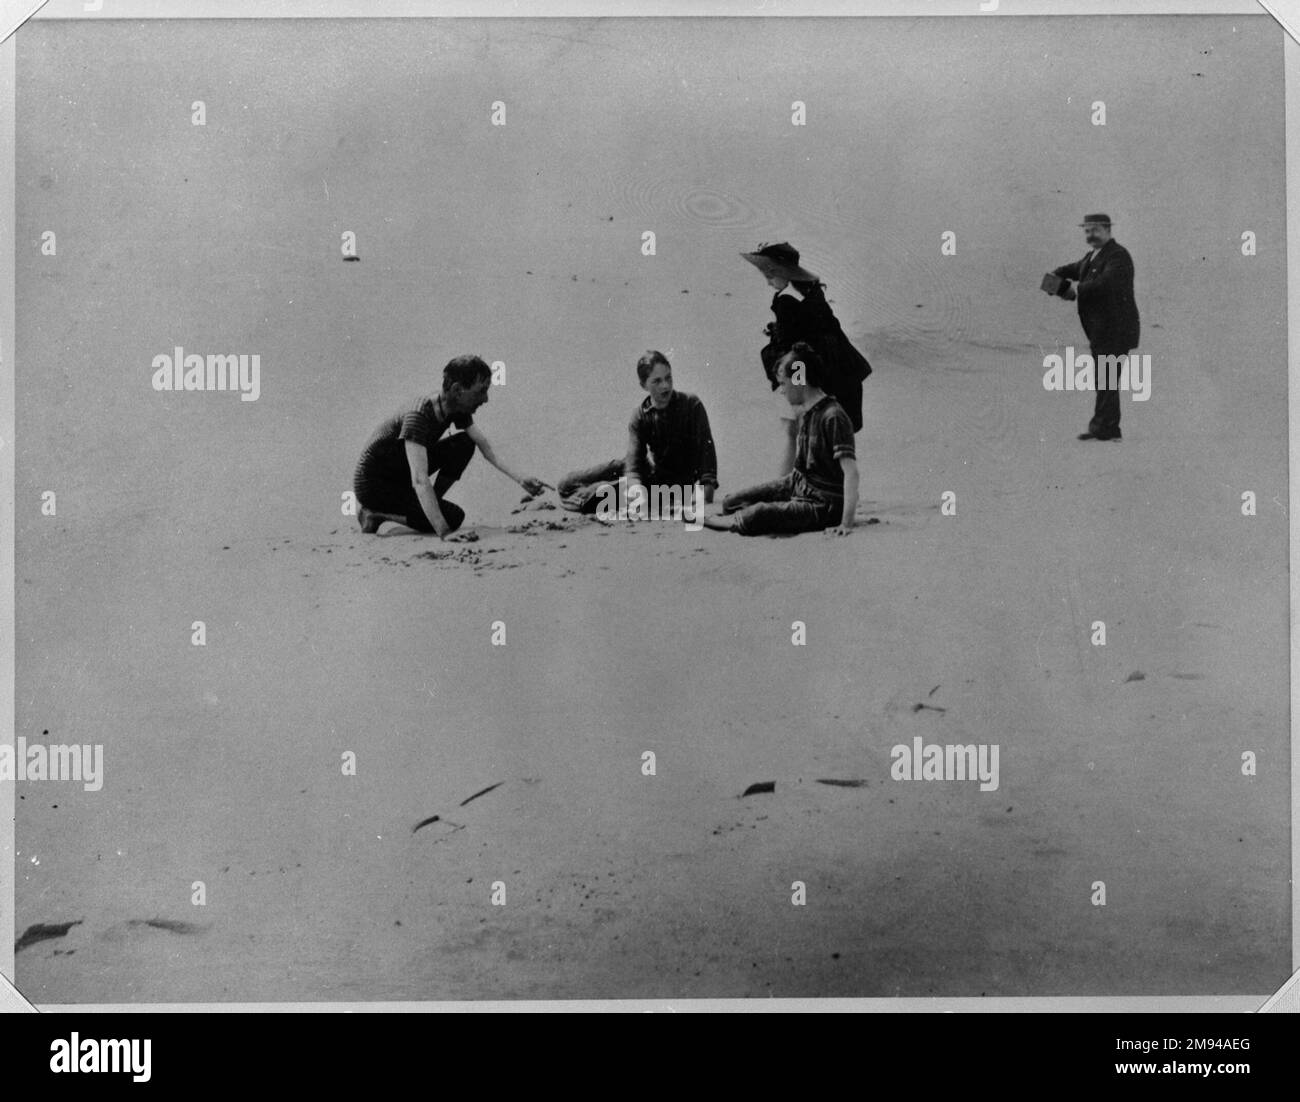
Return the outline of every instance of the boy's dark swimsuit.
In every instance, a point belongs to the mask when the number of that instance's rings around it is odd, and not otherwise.
[[[378,522],[367,513],[381,513],[403,517],[406,526],[428,534],[434,530],[411,483],[411,474],[404,441],[411,440],[424,446],[428,455],[428,471],[431,476],[437,473],[433,489],[451,531],[458,530],[466,517],[458,505],[444,499],[443,495],[465,470],[475,451],[475,443],[465,431],[443,438],[449,428],[468,429],[473,422],[472,415],[450,416],[445,408],[443,397],[423,397],[384,421],[372,434],[364,448],[354,474],[354,492],[364,511],[358,516],[363,530],[372,533],[378,529]]]
[[[794,469],[785,478],[761,484],[728,496],[723,503],[723,513],[735,513],[734,530],[743,535],[794,533],[825,529],[840,523],[844,506],[842,458],[856,458],[853,429],[849,417],[835,398],[827,394],[804,412],[799,422]]]
[[[649,396],[638,405],[629,424],[630,440],[634,442],[626,456],[588,469],[571,472],[559,482],[557,490],[566,509],[588,514],[596,512],[601,502],[608,499],[601,489],[606,485],[616,483],[621,476],[636,477],[646,486],[717,486],[717,458],[705,407],[697,396],[674,390],[665,409],[657,410]]]

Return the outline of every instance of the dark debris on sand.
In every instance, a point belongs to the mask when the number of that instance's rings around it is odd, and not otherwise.
[[[83,920],[74,920],[69,922],[52,924],[38,923],[29,926],[18,939],[14,949],[15,953],[41,941],[65,937],[72,927],[81,924]]]
[[[126,925],[133,927],[138,927],[142,926],[182,935],[192,935],[203,932],[204,927],[187,921],[157,918],[149,919],[130,919]]]
[[[532,511],[553,510],[557,508],[555,504],[547,500],[538,498],[524,498],[521,502],[519,506],[511,510],[512,515],[524,512]]]
[[[525,522],[508,526],[506,530],[510,533],[536,535],[544,531],[553,531],[568,532],[573,530],[572,525],[562,520],[552,520],[536,518]]]

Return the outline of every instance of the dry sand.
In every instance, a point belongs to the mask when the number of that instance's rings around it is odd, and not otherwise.
[[[1281,32],[1268,20],[1126,21],[1102,43],[1107,96],[1146,112],[1100,165],[1086,132],[1064,143],[1061,61],[1072,56],[1069,20],[959,37],[938,21],[877,22],[881,70],[850,96],[862,49],[835,49],[831,28],[733,31],[595,28],[549,41],[504,24],[433,35],[465,70],[440,76],[410,24],[337,32],[225,26],[229,89],[205,28],[132,30],[114,66],[91,66],[76,110],[52,93],[76,66],[80,28],[47,24],[19,36],[19,236],[61,218],[59,265],[20,254],[18,502],[58,489],[57,518],[19,507],[17,732],[31,740],[105,744],[105,786],[19,785],[17,925],[80,923],[17,954],[17,985],[34,1002],[695,996],[1265,993],[1289,972],[1285,335],[1280,103],[1239,104],[1280,80]],[[867,389],[860,526],[850,538],[754,539],[654,523],[610,528],[557,511],[511,512],[519,493],[478,458],[451,497],[468,509],[476,543],[363,537],[337,506],[366,433],[451,354],[474,347],[514,372],[478,420],[511,463],[547,478],[619,452],[642,347],[661,346],[713,415],[725,491],[770,475],[776,429],[756,362],[766,296],[738,249],[786,236],[820,265],[841,316],[877,367]],[[1123,444],[1079,444],[1092,396],[1043,391],[1041,356],[1083,342],[1072,308],[1034,292],[1040,271],[1083,254],[1073,222],[1096,205],[1125,210],[1116,236],[1134,251],[1154,398],[1124,405]],[[830,58],[815,79],[835,92],[836,140],[814,136],[808,181],[771,166],[771,140],[743,105],[756,93],[753,59],[780,42]],[[152,393],[149,362],[174,346],[262,353],[262,398]],[[890,748],[913,740],[1000,745],[1000,787],[890,779]],[[457,147],[385,148],[496,97],[511,102],[534,162],[569,175],[528,180],[490,131]],[[157,134],[177,105],[207,95],[208,131]],[[635,245],[648,218],[661,227],[658,268],[640,267]],[[944,227],[971,245],[943,269],[936,243]],[[1011,43],[1026,59],[990,70],[973,60]],[[1238,223],[1270,243],[1252,262],[1238,254]],[[358,230],[362,263],[339,263],[338,233]],[[1186,148],[1146,148],[1177,119]],[[584,123],[581,137],[555,138],[566,110]],[[131,66],[133,49],[158,60],[148,81]],[[780,66],[775,97],[788,102],[794,67]],[[1054,116],[1006,130],[1031,104]],[[1258,517],[1239,514],[1245,489],[1258,493]],[[1107,622],[1107,646],[1089,645],[1092,621]]]

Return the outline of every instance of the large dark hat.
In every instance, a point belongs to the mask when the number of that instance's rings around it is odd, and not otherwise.
[[[1102,213],[1086,214],[1084,220],[1079,224],[1081,228],[1091,224],[1098,224],[1103,225],[1109,228],[1113,224],[1108,214]]]
[[[771,244],[761,244],[755,252],[739,254],[745,259],[756,266],[766,277],[779,276],[793,282],[816,282],[819,277],[799,265],[799,252],[787,242]]]

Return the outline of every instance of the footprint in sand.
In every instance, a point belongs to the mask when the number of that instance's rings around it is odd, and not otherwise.
[[[208,927],[186,921],[161,918],[152,918],[150,919],[134,919],[128,920],[127,925],[134,928],[144,927],[161,930],[180,935],[194,935],[204,932]]]
[[[136,918],[116,923],[108,927],[99,935],[101,939],[112,942],[123,942],[131,937],[151,931],[156,931],[181,936],[196,936],[204,933],[211,927],[186,921],[157,917],[151,918]]]

